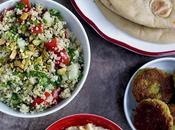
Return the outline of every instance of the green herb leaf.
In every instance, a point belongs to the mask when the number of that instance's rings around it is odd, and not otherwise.
[[[17,26],[13,25],[15,26],[13,26],[10,28],[11,32],[16,33],[17,33]]]
[[[40,78],[44,77],[42,78],[46,77],[47,79],[47,74],[44,73],[39,71],[31,71],[26,75],[29,77],[37,77],[39,78],[42,77]]]
[[[49,81],[49,79],[45,77],[39,79],[39,84],[45,87],[48,85]]]
[[[6,88],[7,86],[7,84],[5,83],[0,83],[0,88]]]
[[[25,8],[25,4],[23,3],[18,2],[17,4],[16,2],[16,8],[20,9],[21,10]]]
[[[13,93],[11,99],[13,100],[17,100],[18,99],[18,95],[15,93]]]
[[[13,106],[17,106],[20,102],[20,99],[16,93],[13,93],[11,97],[11,102]]]
[[[21,24],[23,25],[20,25],[19,29],[24,33],[27,31],[28,27],[29,26],[25,24]]]
[[[55,16],[59,18],[59,20],[62,20],[63,22],[63,18],[60,13],[60,12],[55,9],[49,9],[49,11],[50,15]]]
[[[40,22],[39,20],[35,20],[34,22],[33,20],[33,24],[36,26],[41,23]]]
[[[74,62],[75,51],[74,53],[75,49],[70,48],[66,49],[68,50],[68,54],[70,57],[71,61],[73,61]]]

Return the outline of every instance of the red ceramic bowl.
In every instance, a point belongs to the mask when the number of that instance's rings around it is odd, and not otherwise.
[[[91,114],[75,114],[77,115],[72,115],[61,119],[50,125],[46,130],[64,130],[69,127],[72,126],[80,126],[84,125],[83,126],[89,123],[92,123],[97,126],[100,126],[107,129],[112,130],[122,130],[118,125],[111,121],[103,117]]]

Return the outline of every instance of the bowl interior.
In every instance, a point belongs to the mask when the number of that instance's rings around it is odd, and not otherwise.
[[[100,116],[89,114],[79,114],[75,115],[63,118],[63,119],[57,121],[47,128],[46,130],[53,130],[57,129],[62,130],[66,130],[64,129],[72,126],[81,126],[85,125],[89,123],[92,123],[98,126],[100,126],[107,129],[114,130],[122,130],[121,128],[111,121],[107,119]]]
[[[158,68],[165,71],[169,73],[171,73],[175,72],[175,58],[162,58],[160,59],[154,60],[150,62],[149,62],[141,67],[141,68],[137,70],[135,74],[133,75],[128,84],[125,92],[124,101],[124,107],[125,115],[129,124],[132,129],[133,130],[135,130],[135,128],[133,124],[133,119],[134,109],[135,109],[137,104],[135,98],[133,97],[132,90],[132,83],[133,79],[138,71],[139,70],[145,68]]]
[[[90,50],[88,38],[85,31],[83,27],[79,21],[74,14],[73,14],[66,8],[58,3],[51,0],[31,0],[32,3],[37,3],[42,5],[47,8],[54,8],[60,11],[60,12],[67,24],[70,29],[75,35],[80,42],[83,50],[84,62],[84,67],[83,76],[80,82],[78,83],[76,88],[69,99],[63,100],[62,102],[55,106],[43,112],[36,113],[30,114],[25,114],[15,111],[4,104],[0,102],[0,111],[13,116],[20,117],[28,118],[44,116],[52,113],[58,110],[59,110],[68,104],[78,93],[82,87],[85,81],[89,70],[90,64]],[[1,4],[0,5],[0,11],[2,11],[5,9],[7,9],[14,6],[17,1],[20,1],[18,0],[10,0]]]

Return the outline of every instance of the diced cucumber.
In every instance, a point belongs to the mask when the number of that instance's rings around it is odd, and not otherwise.
[[[25,33],[28,28],[28,25],[24,24],[20,25],[19,29],[24,33]]]
[[[41,44],[41,40],[33,40],[32,43],[36,46],[37,46]]]
[[[80,72],[79,68],[80,70],[80,65],[77,63],[73,64],[68,67],[68,76],[70,80],[78,79]]]
[[[7,84],[5,83],[0,83],[0,88],[6,88],[7,86]]]
[[[23,50],[26,48],[24,47],[28,44],[21,38],[20,37],[17,41],[18,47]]]
[[[43,17],[44,20],[47,26],[51,26],[53,24],[54,20],[51,16],[49,12],[45,12],[44,16]]]
[[[39,84],[45,87],[48,85],[49,81],[49,79],[45,77],[39,79]]]

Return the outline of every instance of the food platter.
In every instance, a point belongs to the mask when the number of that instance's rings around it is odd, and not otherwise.
[[[74,7],[78,13],[94,30],[102,37],[110,42],[122,47],[139,54],[149,56],[158,56],[171,55],[175,54],[175,44],[173,43],[165,43],[167,44],[159,43],[154,43],[141,40],[138,39],[131,36],[117,28],[105,18],[101,12],[98,8],[95,2],[92,0],[87,1],[86,3],[80,0],[71,0],[71,2]]]

